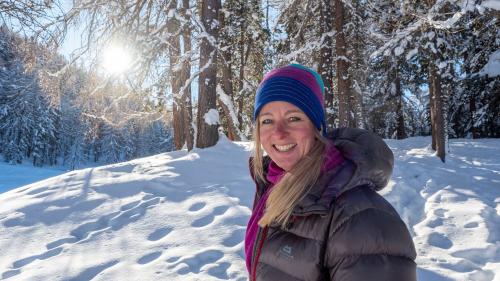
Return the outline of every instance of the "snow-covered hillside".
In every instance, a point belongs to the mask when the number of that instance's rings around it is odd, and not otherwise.
[[[0,193],[10,190],[14,188],[29,184],[51,177],[63,174],[65,171],[69,171],[64,167],[60,166],[52,167],[44,167],[34,168],[32,164],[26,162],[22,164],[13,165],[7,163],[0,160]],[[4,158],[0,154],[0,159]]]
[[[0,279],[20,280],[246,280],[242,243],[253,197],[254,186],[248,174],[247,161],[250,149],[249,143],[232,143],[223,138],[216,147],[190,152],[178,151],[118,164],[75,171],[9,191],[0,195]],[[500,280],[500,149],[500,140],[451,140],[446,164],[441,163],[427,148],[431,138],[412,138],[402,141],[387,141],[395,154],[396,164],[393,179],[382,193],[396,208],[410,227],[418,250],[419,280],[433,281],[462,280]],[[4,171],[0,170],[0,178],[4,176]]]

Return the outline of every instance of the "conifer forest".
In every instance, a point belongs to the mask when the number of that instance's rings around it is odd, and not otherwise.
[[[113,163],[184,148],[189,150],[214,146],[223,133],[230,140],[243,141],[252,139],[252,117],[254,96],[262,76],[275,67],[298,62],[318,71],[324,80],[327,121],[329,128],[349,126],[368,129],[387,139],[401,139],[418,136],[432,136],[430,145],[442,162],[446,161],[447,141],[451,138],[500,138],[500,1],[496,0],[205,0],[0,0],[0,159],[13,164],[29,162],[36,166],[61,165],[73,169],[95,164]]]

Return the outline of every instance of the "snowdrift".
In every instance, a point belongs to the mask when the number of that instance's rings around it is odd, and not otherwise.
[[[243,249],[243,238],[253,198],[254,185],[248,174],[247,160],[250,152],[250,143],[232,143],[223,138],[216,147],[189,152],[178,151],[118,164],[74,171],[12,190],[0,195],[0,279],[9,280],[247,280]],[[500,140],[451,140],[446,164],[441,162],[428,148],[429,138],[412,138],[402,141],[387,140],[395,155],[395,169],[392,180],[383,194],[396,208],[410,228],[418,251],[419,280],[434,281],[463,280],[500,280],[500,153]]]

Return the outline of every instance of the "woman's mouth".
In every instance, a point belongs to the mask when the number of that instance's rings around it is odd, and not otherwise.
[[[294,148],[297,144],[292,144],[280,145],[274,144],[273,147],[280,152],[286,152]]]

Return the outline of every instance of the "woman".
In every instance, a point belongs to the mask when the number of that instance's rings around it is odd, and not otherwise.
[[[390,204],[376,192],[387,184],[392,173],[393,155],[382,139],[366,131],[358,129],[339,129],[327,136],[324,111],[323,84],[319,75],[312,70],[300,65],[294,64],[273,70],[265,76],[257,91],[254,111],[255,129],[254,133],[255,153],[250,160],[251,174],[257,186],[252,215],[248,224],[245,240],[246,261],[251,281],[270,280],[276,281],[307,280],[356,281],[366,280],[405,281],[416,280],[415,249],[410,235],[404,223]],[[262,147],[267,155],[263,156]]]

